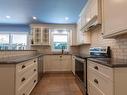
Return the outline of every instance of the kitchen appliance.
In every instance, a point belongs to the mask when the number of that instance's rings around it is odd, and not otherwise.
[[[89,49],[89,54],[85,55],[87,54],[79,54],[75,56],[75,74],[77,82],[79,85],[84,94],[85,95],[87,95],[87,59],[90,58],[107,58],[111,57],[111,52],[110,47],[105,47],[107,48],[103,47],[93,47]]]
[[[75,74],[77,81],[77,82],[79,85],[81,89],[84,94],[85,95],[86,95],[87,89],[86,90],[87,86],[87,79],[86,81],[87,77],[87,74],[86,69],[87,71],[87,66],[86,61],[88,60],[78,57],[76,57],[75,60]]]
[[[43,56],[39,56],[38,59],[38,81],[40,81],[42,79],[43,75]]]

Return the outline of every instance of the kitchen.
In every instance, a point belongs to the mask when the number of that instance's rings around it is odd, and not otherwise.
[[[0,95],[127,95],[127,90],[126,92],[127,84],[127,28],[126,24],[127,18],[127,13],[124,11],[127,7],[127,0],[77,0],[79,1],[71,0],[56,0],[52,1],[46,0],[29,1],[24,0],[20,1],[12,0],[5,0],[1,1],[0,12],[0,77]]]

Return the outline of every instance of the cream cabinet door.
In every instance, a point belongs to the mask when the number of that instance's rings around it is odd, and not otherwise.
[[[37,45],[41,45],[42,43],[42,28],[40,27],[35,27],[37,28],[32,28],[32,43],[30,44]]]
[[[60,64],[61,67],[60,67],[62,71],[72,71],[71,66],[72,68],[72,64],[70,63],[72,63],[71,59],[71,55],[63,55],[61,59],[59,60],[61,61]]]
[[[43,45],[50,45],[50,40],[51,36],[50,38],[50,33],[49,29],[44,28],[42,31],[42,41]]]
[[[91,11],[90,9],[91,13],[91,18],[95,17],[93,16],[98,16],[98,12],[99,14],[98,9],[98,0],[92,0],[90,5]]]
[[[71,71],[71,55],[47,55],[45,56],[44,57],[44,69],[45,73],[47,71]]]
[[[102,0],[103,2],[103,9],[102,7],[103,11],[103,32],[104,36],[109,36],[114,35],[118,33],[119,34],[121,34],[126,31],[123,30],[127,30],[127,11],[126,13],[127,5],[127,0]]]

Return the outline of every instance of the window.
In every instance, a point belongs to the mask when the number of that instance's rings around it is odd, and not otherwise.
[[[52,33],[52,40],[53,38],[52,43],[52,51],[58,51],[58,52],[63,50],[68,51],[69,51],[69,31],[65,30],[54,30]]]
[[[0,34],[0,44],[8,44],[9,42],[9,34]]]
[[[25,34],[14,34],[12,35],[13,39],[12,37],[12,43],[15,44],[20,44],[27,45],[27,35]]]
[[[7,50],[9,47],[9,34],[0,34],[0,50],[3,49]]]
[[[27,48],[27,33],[5,33],[7,34],[3,33],[0,33],[0,50],[23,50]]]

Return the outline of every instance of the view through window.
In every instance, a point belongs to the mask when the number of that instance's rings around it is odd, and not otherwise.
[[[61,50],[69,51],[69,31],[67,30],[54,30],[52,33],[53,37],[52,48],[53,51],[63,51]]]
[[[27,33],[9,33],[3,34],[5,33],[0,33],[0,50],[23,50],[27,48]]]

